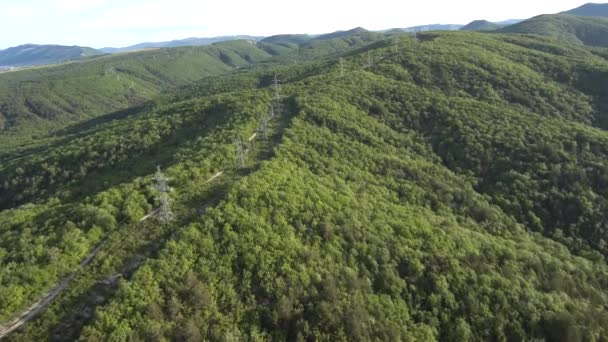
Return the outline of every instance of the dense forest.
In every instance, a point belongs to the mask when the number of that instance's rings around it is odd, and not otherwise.
[[[15,105],[1,111],[10,123],[0,139],[20,142],[0,146],[0,322],[7,321],[40,298],[64,277],[75,271],[73,283],[36,318],[7,338],[11,340],[163,341],[246,340],[350,341],[355,340],[460,341],[495,340],[608,341],[608,127],[608,52],[602,48],[535,35],[463,32],[436,32],[390,35],[354,30],[326,36],[277,36],[254,43],[243,41],[198,48],[167,49],[125,55],[96,57],[77,65],[22,71],[0,75],[0,88],[16,90],[29,77],[40,77],[38,86],[61,85],[62,96],[82,99],[71,114],[51,105],[46,115]],[[150,93],[130,102],[128,85],[98,94],[112,103],[98,103],[91,89],[110,60],[130,66],[121,73]],[[167,224],[152,218],[140,221],[159,206],[153,178],[158,164],[169,179],[175,221]],[[22,87],[21,98],[53,102],[53,96]],[[77,264],[101,242],[100,254],[85,268]],[[201,73],[183,73],[177,63],[192,66]],[[221,53],[233,48],[232,68]],[[207,57],[216,50],[218,59]]]
[[[532,34],[553,37],[561,41],[566,41],[572,43],[577,43],[592,46],[608,47],[608,17],[587,17],[570,14],[556,14],[554,15],[541,15],[527,20],[501,29],[500,31],[504,33],[509,33]]]

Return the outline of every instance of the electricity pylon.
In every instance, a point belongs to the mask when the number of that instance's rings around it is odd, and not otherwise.
[[[170,190],[170,189],[167,183],[170,179],[165,176],[161,171],[160,166],[157,166],[157,172],[153,178],[156,182],[156,188],[158,192],[158,196],[157,198],[160,204],[158,211],[158,219],[163,223],[168,223],[174,220],[174,215],[170,207],[170,200],[167,194]]]
[[[267,140],[268,138],[268,131],[267,126],[268,120],[266,116],[267,115],[263,115],[261,119],[260,128],[260,130],[264,139]]]
[[[282,103],[280,99],[273,99],[273,101],[271,104],[271,118],[272,118],[277,115],[281,115],[283,111]]]
[[[280,90],[278,77],[275,73],[274,78],[274,97],[278,99],[279,97],[280,99]]]
[[[237,164],[238,168],[242,168],[245,166],[244,153],[244,149],[242,141],[240,137],[241,136],[237,136],[236,145],[237,160]]]

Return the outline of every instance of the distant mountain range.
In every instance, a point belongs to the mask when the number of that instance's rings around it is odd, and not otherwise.
[[[179,40],[175,40],[163,42],[148,42],[120,48],[106,47],[99,50],[108,53],[113,53],[126,52],[146,49],[151,48],[165,48],[187,46],[204,46],[219,42],[235,40],[249,40],[258,41],[262,39],[263,37],[245,35],[239,35],[235,36],[225,36],[206,38],[197,38],[193,37]]]
[[[460,28],[460,30],[469,31],[493,31],[511,25],[512,25],[520,22],[524,20],[516,19],[509,20],[498,22],[492,22],[485,20],[476,20]]]
[[[434,31],[440,30],[443,31],[467,30],[480,31],[487,30],[491,27],[495,29],[523,21],[522,19],[510,19],[505,21],[497,22],[491,22],[484,20],[477,20],[470,23],[466,25],[458,24],[440,24],[422,25],[404,28],[396,28],[387,30],[381,32],[388,33],[415,32]]]
[[[608,4],[589,3],[577,8],[554,15],[542,15],[526,20],[513,19],[499,22],[492,22],[485,20],[476,20],[466,25],[454,24],[436,24],[415,26],[403,28],[395,28],[379,32],[383,33],[396,34],[406,32],[413,32],[445,30],[493,31],[517,33],[526,33],[557,37],[573,42],[580,42],[588,45],[599,46],[608,46],[608,21],[601,18],[589,18],[584,20],[579,16],[594,17],[608,17]],[[187,46],[204,46],[220,42],[238,40],[263,41],[267,43],[299,44],[332,39],[360,34],[374,33],[358,26],[354,29],[319,35],[297,34],[278,35],[269,37],[252,36],[248,35],[223,36],[207,38],[190,38],[161,42],[148,42],[120,48],[106,47],[98,50],[87,47],[52,45],[39,45],[29,44],[0,50],[0,70],[15,67],[25,67],[38,65],[58,63],[106,53],[114,53],[129,52],[153,48],[167,48]]]
[[[314,37],[313,39],[320,40],[327,40],[341,38],[358,34],[371,32],[361,27],[357,27],[355,28],[350,30],[342,31],[338,31],[326,34],[319,35]]]
[[[510,19],[508,20],[507,20],[496,22],[493,23],[500,25],[501,26],[505,26],[512,25],[523,21],[526,19]]]
[[[416,32],[428,31],[441,30],[448,31],[459,30],[464,25],[458,24],[433,24],[429,25],[422,25],[403,28],[395,28],[383,31],[381,32],[388,33]]]
[[[87,47],[73,46],[49,45],[41,45],[28,44],[20,46],[12,47],[4,50],[0,50],[0,67],[18,67],[58,63],[101,54],[104,52]]]
[[[502,27],[502,26],[496,23],[490,22],[486,20],[476,20],[461,28],[460,30],[467,31],[490,31],[498,29]]]

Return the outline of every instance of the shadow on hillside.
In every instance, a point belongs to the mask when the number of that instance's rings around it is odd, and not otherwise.
[[[90,170],[81,178],[72,180],[67,186],[61,182],[46,186],[45,191],[23,197],[17,201],[13,195],[7,193],[4,201],[0,202],[0,209],[8,209],[32,201],[44,201],[51,197],[55,197],[61,192],[62,201],[66,203],[82,200],[88,196],[153,173],[158,165],[164,168],[176,163],[175,155],[182,148],[183,144],[198,136],[203,136],[224,123],[228,120],[228,116],[208,114],[202,117],[197,116],[189,122],[185,122],[170,135],[165,137],[155,144],[150,145],[138,151],[134,151],[125,159],[104,167]],[[81,123],[82,127],[93,127],[96,121],[92,120],[86,123]],[[113,116],[114,120],[120,115],[132,115],[136,112],[128,113],[123,111]]]
[[[65,144],[72,140],[80,138],[90,133],[91,130],[101,125],[117,120],[123,119],[130,116],[139,115],[151,107],[152,103],[148,102],[143,104],[125,109],[109,113],[90,119],[75,123],[56,131],[50,133],[49,137],[55,139],[47,144],[30,147],[7,153],[0,159],[7,163],[22,159],[34,154],[41,154]]]
[[[108,123],[117,120],[123,119],[130,116],[138,115],[151,108],[153,103],[149,101],[142,104],[106,114],[87,120],[70,125],[65,128],[56,131],[51,134],[51,136],[61,137],[66,136],[72,136],[69,138],[77,138],[82,136],[88,134],[90,130],[100,125]]]
[[[173,165],[177,163],[176,154],[182,148],[184,143],[187,143],[198,136],[203,136],[225,123],[229,117],[224,115],[206,115],[201,121],[186,123],[181,127],[177,129],[169,136],[163,139],[157,143],[136,154],[132,155],[127,159],[106,167],[96,170],[91,170],[86,177],[82,178],[72,187],[75,191],[72,194],[70,201],[80,201],[88,196],[111,188],[123,183],[129,182],[137,178],[149,175],[153,173],[158,165],[164,168]]]
[[[76,281],[58,301],[62,304],[56,303],[52,310],[58,310],[59,319],[48,326],[44,326],[48,341],[71,341],[76,340],[84,328],[95,316],[97,308],[106,304],[119,293],[119,284],[121,280],[128,281],[144,262],[149,258],[156,258],[172,234],[170,230],[161,228],[149,223],[142,232],[136,230],[131,233],[145,234],[145,238],[135,240],[130,243],[122,241],[116,242],[125,244],[122,250],[115,251],[121,261],[117,268],[113,269],[114,272],[99,272],[103,267],[103,259],[99,258],[90,266],[88,274],[97,281],[89,285],[75,296],[70,296],[70,291],[86,284],[86,280]],[[104,250],[107,254],[115,247],[109,246]]]

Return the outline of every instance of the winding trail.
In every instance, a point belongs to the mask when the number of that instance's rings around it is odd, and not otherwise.
[[[155,210],[154,210],[139,220],[139,222],[143,222],[145,220],[149,218],[158,212],[158,209],[157,209]]]
[[[88,265],[102,249],[108,241],[109,237],[105,237],[103,241],[80,262],[76,270],[64,278],[40,300],[32,305],[24,311],[17,317],[11,321],[4,324],[0,325],[0,339],[1,339],[7,336],[12,332],[31,320],[51,303],[71,282],[78,274],[80,270]],[[142,218],[139,222],[141,222],[152,216],[156,211],[156,210]],[[119,225],[120,225],[125,221],[123,220]]]
[[[35,303],[23,312],[15,319],[3,325],[0,325],[0,340],[12,332],[33,318],[47,306],[65,289],[76,276],[81,268],[87,266],[105,245],[107,242],[107,237],[90,253],[80,262],[78,269],[67,276],[42,299]]]
[[[78,268],[73,272],[67,276],[56,286],[50,291],[40,300],[21,313],[18,317],[7,323],[0,325],[0,340],[23,325],[32,319],[54,300],[71,282],[82,268],[87,266],[95,257],[108,241],[107,236],[99,245],[80,262]],[[139,220],[140,223],[151,217],[158,211],[158,209],[151,212]],[[210,182],[221,176],[225,172],[221,171],[211,177],[206,183]]]
[[[214,175],[209,179],[204,183],[208,183],[221,176],[221,175],[225,172],[221,171],[219,172]]]
[[[16,318],[11,321],[4,324],[0,325],[0,340],[32,319],[51,303],[71,282],[82,268],[87,266],[107,243],[108,239],[107,237],[80,262],[78,268],[73,272],[64,278],[40,300],[32,305],[24,311]],[[158,211],[158,208],[140,219],[139,222],[142,222],[151,217]],[[220,171],[211,177],[206,183],[210,182],[223,175],[224,171]]]

